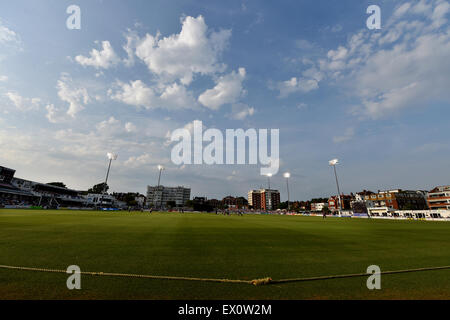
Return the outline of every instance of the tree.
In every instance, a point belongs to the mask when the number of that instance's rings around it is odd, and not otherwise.
[[[65,184],[62,182],[51,182],[46,184],[50,185],[63,188],[67,188]]]
[[[176,202],[172,200],[171,201],[167,201],[166,205],[171,209],[175,207],[176,207]]]
[[[280,202],[280,204],[278,204],[277,209],[282,209],[280,210],[286,209],[288,208],[288,204],[287,201],[285,202]]]
[[[322,210],[322,213],[325,213],[327,216],[330,212],[329,207],[328,206],[324,206]]]
[[[192,208],[194,203],[193,204],[193,200],[187,200],[185,204],[186,207],[188,207]]]
[[[101,183],[94,185],[90,190],[89,188],[88,193],[99,194],[101,194],[108,191],[109,190],[109,186],[107,184],[103,183]]]
[[[129,206],[133,207],[137,205],[137,203],[135,199],[135,194],[133,193],[128,193],[124,195],[123,199],[120,199],[125,202],[126,202],[127,206]]]

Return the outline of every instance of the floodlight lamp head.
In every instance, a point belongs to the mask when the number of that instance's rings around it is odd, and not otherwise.
[[[339,160],[337,159],[332,159],[334,160],[330,160],[329,163],[330,166],[334,166],[339,163]]]
[[[164,170],[164,167],[162,165],[158,165],[158,170]]]
[[[107,155],[108,159],[112,160],[116,160],[118,156],[117,154],[109,153],[107,153]]]
[[[287,173],[284,173],[284,177],[286,178],[290,178],[291,174],[289,172],[285,172]]]
[[[267,175],[268,177],[272,177],[272,173],[268,173]]]

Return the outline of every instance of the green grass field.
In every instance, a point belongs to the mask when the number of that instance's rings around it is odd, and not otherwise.
[[[79,265],[82,271],[93,271],[212,278],[251,279],[269,277],[277,279],[366,272],[368,265],[379,265],[382,271],[424,267],[450,265],[450,223],[441,222],[377,220],[288,216],[249,215],[245,216],[226,216],[211,214],[148,213],[10,210],[2,209],[0,213],[0,265],[6,265],[65,269],[70,265]],[[367,290],[366,277],[256,286],[245,284],[237,284],[105,277],[82,275],[81,290],[68,290],[66,286],[67,274],[24,271],[0,269],[0,299],[450,299],[450,270],[430,271],[382,276],[381,290]]]

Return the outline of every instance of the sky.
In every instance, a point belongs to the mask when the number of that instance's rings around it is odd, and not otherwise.
[[[396,188],[430,190],[435,186],[450,184],[450,144],[448,136],[450,109],[450,51],[449,2],[444,0],[420,1],[371,0],[309,1],[252,1],[248,0],[212,1],[123,1],[113,0],[65,1],[57,0],[27,1],[18,0],[0,2],[0,165],[16,169],[16,176],[41,182],[63,181],[70,188],[84,190],[104,180],[108,163],[107,152],[117,153],[119,158],[111,164],[110,191],[146,193],[146,185],[156,185],[159,165],[165,166],[160,183],[167,186],[190,186],[192,195],[220,199],[228,195],[245,197],[249,190],[267,186],[267,177],[260,175],[260,165],[175,165],[171,159],[171,133],[180,128],[192,129],[193,120],[201,120],[204,128],[229,129],[279,129],[280,170],[271,179],[271,187],[280,189],[282,199],[287,199],[284,172],[291,172],[289,183],[291,200],[305,200],[317,197],[327,197],[336,193],[334,174],[327,160],[339,158],[337,169],[342,193]],[[366,24],[370,4],[381,8],[381,29],[368,29]],[[80,7],[80,29],[69,29],[66,23],[71,14],[65,11],[71,4]]]

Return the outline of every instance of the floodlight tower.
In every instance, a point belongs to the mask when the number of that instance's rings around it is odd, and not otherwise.
[[[334,171],[336,182],[338,194],[339,204],[339,213],[341,216],[342,207],[341,196],[339,186],[338,179],[336,171],[336,166],[339,162],[339,160],[338,159],[334,159],[329,161],[329,165],[333,167],[334,169]]]
[[[160,183],[161,175],[162,171],[165,169],[162,165],[158,165],[159,174],[158,179],[157,189],[159,192],[160,187]],[[162,201],[163,193],[161,190],[161,194],[160,207],[162,207]]]
[[[288,195],[288,213],[290,210],[290,200],[289,185],[288,181],[290,177],[291,176],[289,172],[285,172],[287,173],[284,173],[284,177],[286,178],[287,191]]]
[[[107,191],[106,189],[109,176],[111,165],[113,160],[116,160],[118,156],[117,154],[109,153],[107,153],[107,156],[109,160],[109,163],[106,176],[105,182],[103,188],[102,196],[101,201],[101,205],[103,205],[103,196],[106,192]]]
[[[161,165],[158,165],[159,174],[158,181],[158,188],[160,185],[161,174],[162,170],[166,169]]]
[[[272,177],[272,173],[268,173],[267,175],[268,179],[268,188],[270,191],[270,178]]]

